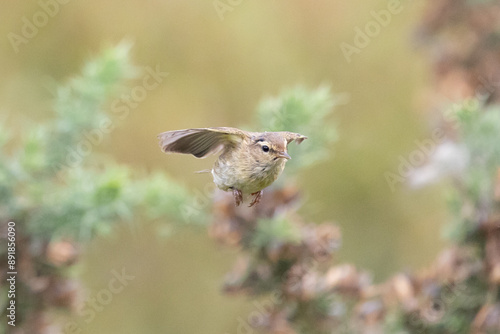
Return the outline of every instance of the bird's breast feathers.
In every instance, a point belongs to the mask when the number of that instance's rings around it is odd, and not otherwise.
[[[281,160],[271,164],[261,164],[257,163],[247,164],[241,164],[241,160],[235,160],[238,164],[237,166],[233,164],[231,159],[220,159],[216,161],[212,172],[214,183],[222,190],[226,191],[230,189],[238,189],[245,193],[255,193],[265,188],[274,182],[282,172],[285,166],[285,161]]]

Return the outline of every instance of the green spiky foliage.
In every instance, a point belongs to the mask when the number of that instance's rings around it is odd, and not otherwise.
[[[290,145],[289,150],[293,156],[298,151],[301,159],[291,159],[287,164],[286,170],[288,174],[296,174],[299,169],[313,165],[327,158],[332,150],[332,146],[337,138],[337,131],[329,120],[330,115],[337,106],[345,101],[345,96],[340,94],[334,95],[328,86],[321,86],[313,90],[300,86],[289,89],[285,89],[276,97],[270,97],[263,99],[257,108],[257,122],[260,129],[267,131],[289,131],[299,133],[310,137],[298,146]]]
[[[15,143],[6,131],[1,131],[0,144],[13,146],[11,150],[0,150],[0,218],[3,222],[9,219],[24,223],[31,233],[47,237],[71,236],[77,240],[88,240],[96,234],[109,232],[113,224],[120,221],[149,220],[167,217],[180,222],[186,221],[184,211],[190,204],[190,195],[184,187],[163,174],[142,175],[125,166],[121,166],[95,153],[97,145],[86,139],[85,134],[99,128],[105,122],[113,126],[114,118],[105,111],[106,102],[118,93],[125,80],[133,78],[138,71],[129,62],[129,46],[124,44],[104,51],[101,56],[85,66],[81,74],[56,90],[54,106],[55,118],[41,125],[33,126],[26,136]],[[201,212],[197,215],[190,214],[189,222],[201,223],[202,217]]]
[[[26,124],[30,128],[21,135],[15,136],[6,129],[4,124],[0,124],[0,223],[3,231],[9,221],[15,222],[17,227],[17,260],[36,268],[34,272],[20,272],[18,278],[18,293],[20,306],[17,311],[17,327],[23,328],[25,322],[36,322],[38,315],[50,309],[54,291],[50,290],[33,292],[27,283],[33,279],[27,275],[36,275],[62,281],[66,280],[66,264],[61,267],[48,264],[44,246],[59,240],[69,240],[80,248],[95,237],[110,234],[116,224],[123,223],[133,224],[157,221],[161,232],[170,230],[164,226],[174,226],[178,223],[203,224],[206,214],[193,202],[193,197],[185,187],[162,173],[142,173],[114,162],[110,158],[97,153],[97,146],[109,136],[107,131],[116,125],[116,117],[107,112],[109,102],[123,90],[126,83],[137,76],[138,71],[130,62],[128,45],[122,44],[106,50],[100,56],[86,64],[80,74],[55,90],[54,117],[41,124]],[[6,259],[6,240],[3,236],[0,240],[0,256]],[[26,332],[36,332],[37,324],[27,323]],[[5,296],[6,282],[2,280],[1,292]],[[3,320],[1,326],[7,325]]]
[[[476,99],[462,102],[461,108],[457,108],[453,118],[456,123],[459,138],[456,144],[461,148],[461,159],[466,160],[465,167],[457,174],[453,175],[454,186],[451,192],[450,205],[453,221],[447,228],[447,234],[457,247],[458,252],[465,255],[449,260],[451,265],[460,268],[462,274],[450,272],[428,280],[421,284],[428,284],[433,290],[431,296],[423,287],[419,297],[424,301],[427,297],[431,306],[424,306],[417,312],[409,313],[398,310],[385,318],[385,333],[442,333],[465,334],[473,332],[472,325],[478,316],[478,312],[488,305],[498,303],[497,286],[491,282],[495,277],[490,270],[497,260],[495,251],[490,248],[496,237],[495,218],[498,214],[498,198],[495,198],[495,186],[498,187],[497,175],[500,165],[500,105],[485,105]],[[498,320],[486,322],[491,326],[498,324]],[[491,334],[498,329],[491,329]]]
[[[457,111],[456,116],[462,140],[462,146],[466,149],[467,159],[467,166],[458,181],[460,185],[450,200],[452,211],[455,217],[455,223],[449,227],[451,238],[457,242],[464,243],[476,239],[480,220],[485,219],[494,211],[496,205],[494,197],[494,191],[497,175],[497,171],[500,165],[500,146],[495,143],[500,143],[500,105],[482,106],[478,100],[473,103],[464,103],[462,108]],[[464,206],[469,206],[470,210],[463,210]]]

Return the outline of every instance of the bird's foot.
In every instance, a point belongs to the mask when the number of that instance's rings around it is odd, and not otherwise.
[[[251,203],[250,203],[249,207],[251,207],[259,203],[263,193],[263,191],[262,190],[257,192],[250,194],[254,196],[254,197]]]
[[[238,206],[242,203],[243,199],[243,196],[241,190],[235,189],[233,189],[233,194],[235,201],[236,206]]]

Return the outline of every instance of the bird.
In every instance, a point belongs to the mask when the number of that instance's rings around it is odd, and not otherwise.
[[[260,202],[264,189],[273,183],[284,170],[286,162],[291,158],[287,151],[287,145],[294,141],[299,144],[308,137],[297,133],[284,131],[276,132],[250,132],[231,127],[211,127],[209,128],[195,128],[163,132],[158,135],[159,145],[164,153],[174,153],[191,154],[197,158],[203,158],[210,155],[220,153],[214,164],[212,169],[200,172],[210,172],[213,177],[213,181],[218,188],[224,191],[233,193],[236,206],[240,205],[243,201],[243,196],[249,194],[253,196],[249,208]]]

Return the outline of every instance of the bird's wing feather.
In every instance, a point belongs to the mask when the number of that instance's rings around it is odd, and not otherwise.
[[[216,128],[200,128],[170,131],[165,132],[158,135],[160,146],[165,153],[174,152],[178,153],[191,154],[198,158],[202,158],[216,152],[220,149],[235,146],[245,138],[246,134],[244,131],[235,128],[223,127]]]
[[[296,141],[297,144],[299,144],[304,140],[309,138],[307,137],[297,133],[289,132],[283,131],[285,132],[280,132],[287,141],[287,144],[292,143],[290,142]]]

